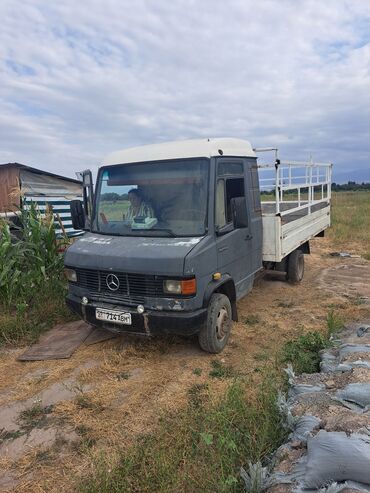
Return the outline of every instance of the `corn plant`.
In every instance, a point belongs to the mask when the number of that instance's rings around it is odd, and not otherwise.
[[[9,225],[4,221],[0,227],[0,303],[9,308],[21,305],[32,299],[35,290],[49,282],[61,281],[61,275],[63,267],[63,259],[59,251],[61,244],[66,243],[69,239],[58,240],[56,236],[53,213],[51,207],[42,215],[35,204],[31,203],[29,208],[22,207],[19,211],[15,236],[11,233]]]
[[[19,215],[21,239],[31,253],[32,268],[35,278],[34,280],[37,284],[41,279],[46,280],[50,277],[59,275],[63,266],[63,259],[59,252],[60,244],[68,241],[67,237],[57,241],[55,229],[53,212],[50,206],[46,210],[44,216],[42,216],[35,203],[31,202],[29,208],[23,207]]]
[[[26,274],[23,267],[23,262],[26,252],[26,246],[21,242],[13,243],[9,225],[2,221],[0,228],[0,300],[7,306],[11,305],[13,301],[22,299],[24,294],[25,289],[24,278]]]

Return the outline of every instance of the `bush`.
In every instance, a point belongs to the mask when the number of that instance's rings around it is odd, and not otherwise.
[[[327,337],[318,332],[308,332],[308,333],[300,336],[295,340],[289,341],[283,346],[281,358],[283,363],[291,363],[296,374],[305,373],[313,373],[319,371],[319,364],[320,362],[319,351],[327,347],[330,343]]]

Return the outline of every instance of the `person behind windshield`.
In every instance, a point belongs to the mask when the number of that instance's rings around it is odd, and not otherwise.
[[[126,220],[133,221],[136,217],[153,218],[154,216],[154,212],[151,206],[144,201],[142,192],[138,189],[134,188],[128,192],[128,198],[130,202],[130,205],[124,218]]]

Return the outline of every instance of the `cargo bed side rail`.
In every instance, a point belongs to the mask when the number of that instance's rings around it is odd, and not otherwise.
[[[306,214],[310,214],[313,208],[322,207],[326,204],[330,204],[331,194],[332,163],[322,163],[291,161],[281,161],[278,158],[274,164],[258,164],[261,194],[273,194],[276,200],[272,200],[263,201],[263,204],[270,205],[269,209],[276,215],[284,216],[299,211],[305,211]]]

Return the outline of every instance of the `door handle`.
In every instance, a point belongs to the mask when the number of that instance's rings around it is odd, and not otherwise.
[[[249,234],[247,234],[245,238],[245,240],[249,240],[253,239],[253,235]]]
[[[219,252],[223,252],[229,249],[227,248],[229,247],[225,246],[218,249]]]

